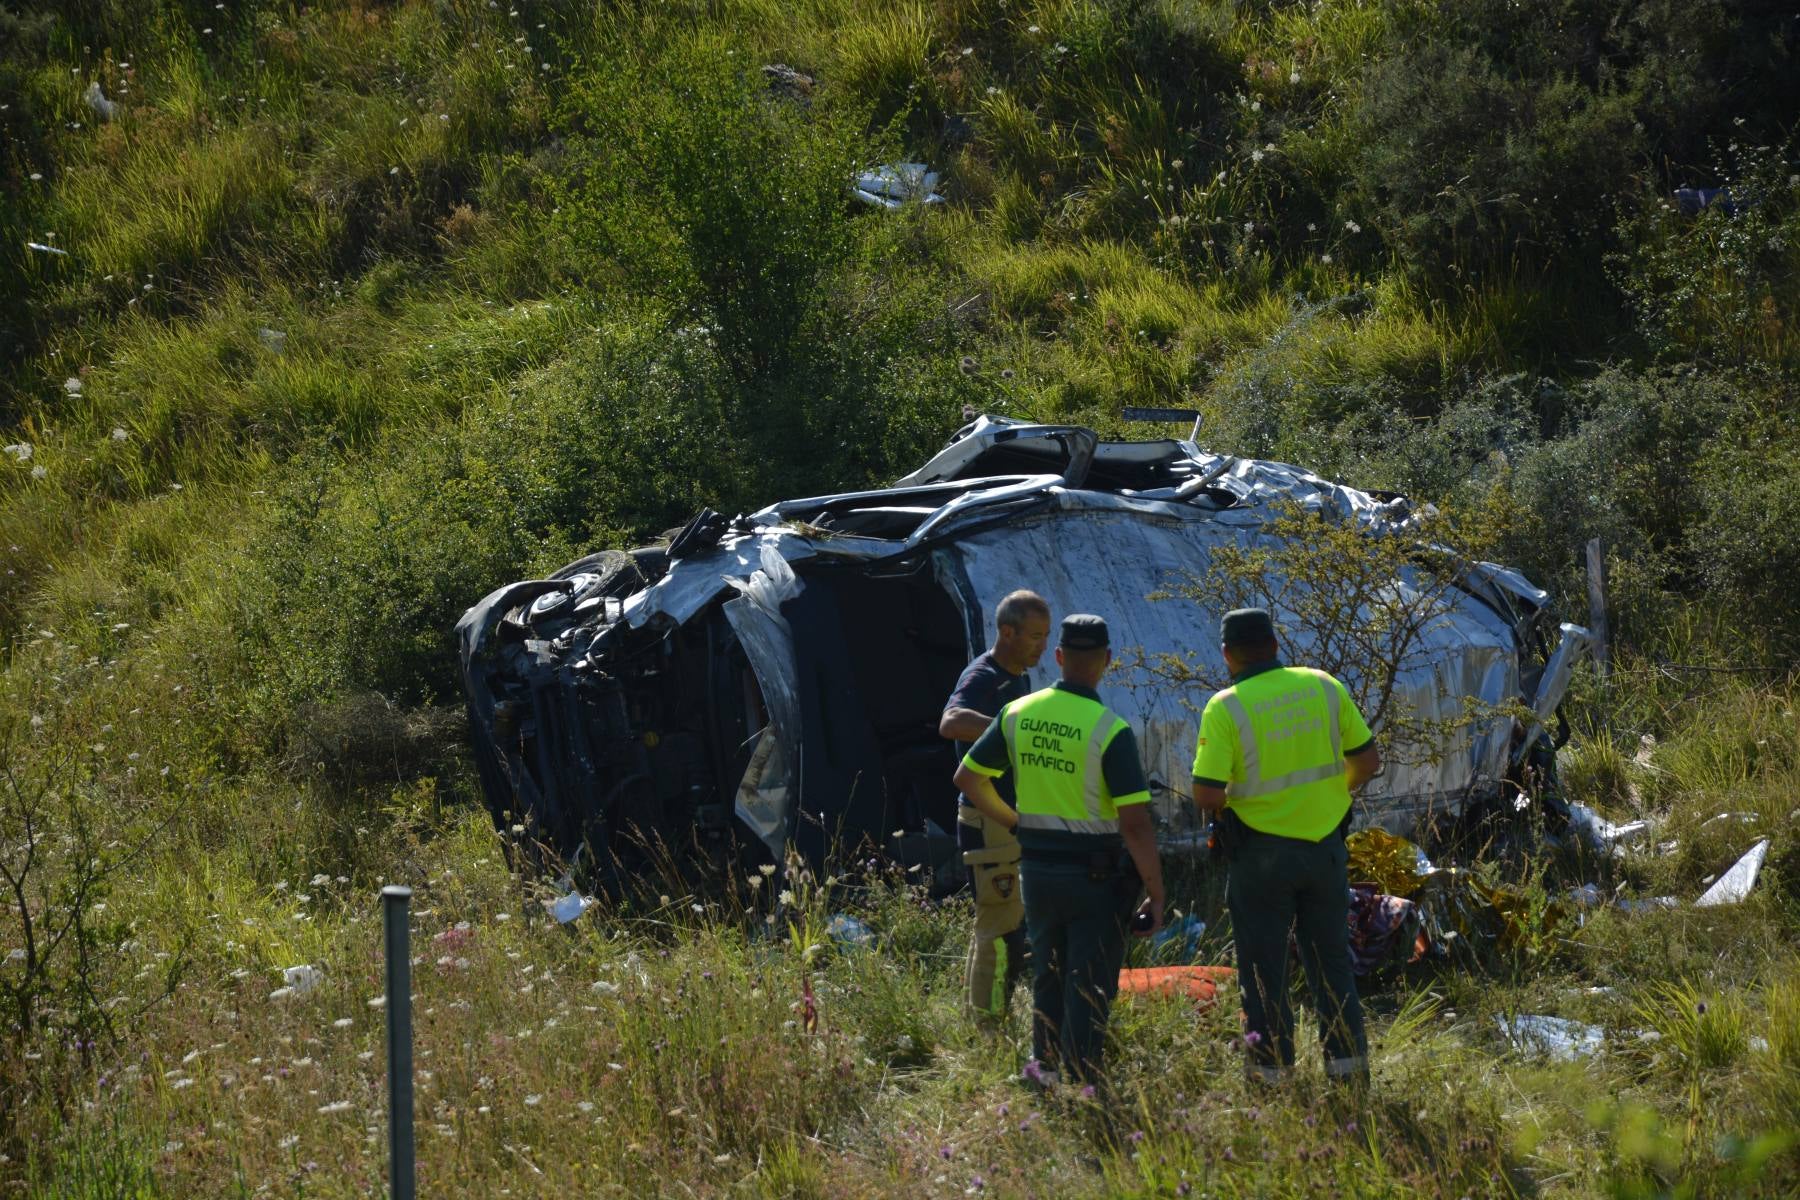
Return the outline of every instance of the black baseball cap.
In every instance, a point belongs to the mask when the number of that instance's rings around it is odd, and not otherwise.
[[[1268,610],[1261,608],[1244,608],[1230,611],[1223,616],[1220,623],[1221,643],[1230,647],[1263,645],[1275,639],[1276,633],[1274,623]]]
[[[1079,613],[1065,616],[1060,625],[1059,646],[1075,650],[1090,650],[1107,648],[1109,644],[1109,630],[1103,617],[1091,614]]]

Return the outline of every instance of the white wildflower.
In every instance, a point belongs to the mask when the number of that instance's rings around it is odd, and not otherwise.
[[[322,1115],[329,1115],[349,1111],[352,1107],[351,1101],[341,1100],[319,1106],[317,1112]]]

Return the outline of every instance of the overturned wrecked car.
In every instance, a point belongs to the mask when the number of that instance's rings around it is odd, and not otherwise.
[[[797,850],[817,863],[831,850],[871,848],[954,881],[954,747],[936,733],[941,708],[965,662],[992,642],[997,599],[1019,586],[1039,591],[1057,613],[1096,611],[1141,664],[1167,654],[1217,659],[1217,613],[1199,604],[1152,601],[1178,573],[1199,571],[1221,546],[1254,545],[1281,510],[1355,524],[1373,536],[1406,532],[1415,514],[1404,498],[1357,491],[1283,464],[1208,453],[1191,440],[1102,442],[1091,429],[982,417],[960,430],[938,455],[890,488],[785,501],[736,519],[702,511],[664,546],[593,554],[544,579],[507,584],[472,606],[457,627],[481,783],[496,822],[585,865],[599,887],[617,887],[644,869],[646,853],[729,866]],[[1552,624],[1545,593],[1503,566],[1468,562],[1419,634],[1421,651],[1391,680],[1395,699],[1415,715],[1469,711],[1472,701],[1488,712],[1433,753],[1390,765],[1359,804],[1358,823],[1410,834],[1424,819],[1495,797],[1530,754],[1550,760],[1546,733],[1588,636],[1579,626]],[[1199,695],[1144,678],[1108,683],[1109,703],[1137,728],[1165,847],[1195,846],[1202,835],[1187,795]],[[1305,638],[1289,638],[1295,661],[1307,661]],[[1040,687],[1055,671],[1047,659],[1032,676]]]

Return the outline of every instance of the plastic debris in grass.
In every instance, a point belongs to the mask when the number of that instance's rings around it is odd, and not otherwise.
[[[591,898],[582,895],[578,892],[572,891],[546,902],[546,908],[559,924],[567,924],[579,918],[594,902]]]
[[[304,997],[316,989],[323,979],[323,972],[317,967],[308,963],[283,968],[284,988],[277,991],[287,991],[294,998]]]
[[[1583,909],[1597,907],[1605,903],[1606,896],[1598,884],[1590,882],[1579,887],[1571,888],[1568,893],[1569,899],[1579,908]]]
[[[875,943],[875,934],[865,923],[856,917],[846,913],[839,913],[832,916],[827,926],[826,932],[831,941],[839,947],[848,948],[868,948]]]
[[[1598,1027],[1558,1017],[1542,1015],[1520,1015],[1509,1019],[1503,1016],[1496,1017],[1502,1033],[1515,1048],[1521,1052],[1540,1054],[1558,1061],[1574,1061],[1601,1052],[1604,1040],[1603,1030]]]
[[[1379,827],[1372,826],[1350,835],[1346,840],[1348,852],[1348,877],[1354,883],[1371,883],[1379,892],[1400,897],[1410,897],[1419,891],[1435,868],[1423,851],[1411,841],[1394,835]]]
[[[1188,914],[1179,920],[1166,924],[1149,937],[1149,954],[1154,961],[1165,963],[1191,963],[1198,957],[1202,938],[1206,929],[1205,922],[1193,914]]]
[[[94,79],[89,85],[84,94],[84,99],[89,108],[102,120],[107,121],[113,120],[117,113],[118,103],[106,97],[99,81]]]
[[[1642,819],[1624,823],[1615,823],[1603,817],[1594,809],[1579,803],[1570,803],[1568,823],[1594,851],[1602,854],[1615,855],[1622,853],[1624,846],[1635,842],[1650,832],[1650,822]]]
[[[852,188],[853,195],[863,203],[892,210],[900,209],[910,199],[929,205],[943,203],[943,198],[935,192],[941,176],[923,163],[899,163],[884,165],[859,174]]]
[[[1696,907],[1707,907],[1742,902],[1754,886],[1769,847],[1769,839],[1765,838],[1759,841],[1747,852],[1695,902]]]
[[[258,338],[264,348],[275,354],[280,355],[284,353],[286,348],[287,334],[283,331],[279,331],[268,327],[264,327],[258,330]]]
[[[41,253],[64,257],[68,256],[68,252],[59,248],[35,241],[28,241],[24,244],[30,250]]]

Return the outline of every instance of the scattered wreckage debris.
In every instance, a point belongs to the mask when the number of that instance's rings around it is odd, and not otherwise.
[[[1769,839],[1763,838],[1754,844],[1735,864],[1695,901],[1696,908],[1738,903],[1744,900],[1753,888],[1770,845]]]
[[[944,204],[944,198],[936,192],[941,176],[923,163],[898,163],[883,165],[860,174],[852,187],[853,197],[870,206],[899,210],[910,200],[926,205]]]
[[[1604,1031],[1599,1027],[1564,1018],[1544,1015],[1520,1015],[1509,1019],[1497,1015],[1496,1020],[1504,1037],[1520,1052],[1542,1055],[1556,1061],[1574,1061],[1600,1053],[1604,1043]]]
[[[1419,517],[1404,497],[1359,491],[1285,464],[1210,453],[1191,440],[1103,441],[1089,428],[982,417],[962,428],[938,455],[890,488],[784,501],[743,517],[701,512],[664,547],[594,553],[542,579],[503,585],[469,609],[457,626],[474,746],[486,799],[496,821],[568,860],[584,845],[595,888],[613,891],[657,865],[701,859],[722,870],[782,859],[790,844],[817,867],[830,847],[882,851],[949,887],[961,880],[955,845],[954,747],[936,734],[940,708],[965,662],[991,643],[994,604],[1013,588],[1031,586],[1057,610],[1105,613],[1118,644],[1153,654],[1192,654],[1217,668],[1217,615],[1198,604],[1149,602],[1177,576],[1203,573],[1218,547],[1255,547],[1273,521],[1298,511],[1379,534],[1407,535]],[[1527,763],[1555,765],[1550,728],[1588,636],[1580,626],[1554,623],[1545,592],[1499,564],[1468,562],[1423,636],[1417,661],[1396,674],[1393,701],[1424,717],[1460,717],[1473,702],[1491,713],[1426,761],[1392,763],[1359,804],[1359,824],[1401,834],[1469,806],[1493,805]],[[1149,680],[1119,680],[1110,701],[1137,729],[1165,848],[1196,851],[1206,834],[1186,795],[1195,735],[1189,697]],[[1525,705],[1538,721],[1528,732],[1500,708]],[[1307,660],[1305,637],[1289,636],[1296,659]]]

